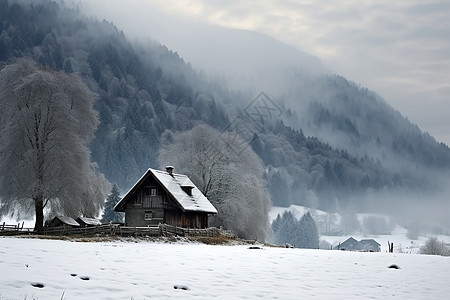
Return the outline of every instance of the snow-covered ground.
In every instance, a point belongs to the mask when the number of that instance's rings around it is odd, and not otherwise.
[[[450,295],[448,280],[450,269],[450,257],[394,253],[367,253],[321,250],[310,250],[262,247],[262,249],[251,249],[247,246],[216,246],[188,243],[175,244],[150,242],[78,242],[22,238],[0,237],[0,299],[169,299],[173,298],[184,299],[333,299],[384,299],[388,298],[409,299],[444,299]],[[387,268],[393,264],[399,265],[400,269]],[[42,283],[42,288],[31,286]]]

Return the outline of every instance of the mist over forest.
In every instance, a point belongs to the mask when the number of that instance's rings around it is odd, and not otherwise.
[[[102,21],[84,16],[78,8],[67,7],[61,3],[48,0],[32,1],[0,0],[0,68],[26,55],[42,65],[61,71],[78,73],[91,90],[98,95],[94,108],[99,112],[100,123],[91,147],[92,159],[109,181],[117,184],[123,192],[127,191],[148,168],[161,168],[157,159],[162,145],[169,142],[174,133],[187,131],[200,124],[206,124],[221,132],[235,132],[237,122],[244,126],[240,136],[263,162],[267,187],[273,206],[287,206],[294,204],[331,211],[389,212],[404,220],[416,219],[435,221],[441,226],[450,226],[448,218],[444,213],[449,211],[448,184],[450,177],[450,150],[386,103],[380,96],[350,80],[326,70],[316,58],[296,60],[295,49],[289,49],[289,55],[280,55],[287,49],[280,45],[272,55],[285,57],[265,66],[263,61],[270,61],[269,53],[263,54],[251,70],[246,73],[211,76],[194,68],[183,59],[183,53],[178,53],[157,42],[131,42],[120,29],[106,19]],[[276,42],[266,38],[255,38],[252,48],[261,40],[268,44]],[[241,51],[242,59],[253,54]],[[238,36],[247,36],[251,33],[239,32]]]

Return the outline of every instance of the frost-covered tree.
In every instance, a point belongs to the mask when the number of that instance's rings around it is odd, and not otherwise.
[[[272,227],[274,234],[274,242],[279,245],[288,243],[298,248],[304,248],[317,249],[319,246],[319,236],[316,224],[314,220],[309,212],[303,215],[301,219],[297,220],[291,212],[285,211],[282,216],[278,215],[276,219],[272,223]]]
[[[450,254],[450,250],[446,248],[446,247],[443,242],[437,241],[439,240],[435,237],[430,237],[426,242],[420,249],[420,253],[423,254],[434,255],[449,256]]]
[[[1,201],[0,214],[15,214],[21,211],[34,212],[36,217],[35,230],[39,231],[43,228],[44,209],[50,214],[60,213],[75,217],[81,215],[91,217],[96,216],[103,204],[107,193],[110,187],[109,183],[90,160],[89,144],[98,125],[98,116],[93,107],[95,96],[75,73],[67,74],[38,66],[29,59],[19,59],[14,63],[3,68],[0,72],[0,106],[2,110],[0,117],[0,195]]]
[[[215,206],[219,213],[210,218],[210,226],[222,226],[231,230],[240,237],[261,240],[265,239],[270,230],[268,218],[268,213],[270,206],[270,199],[263,179],[264,169],[260,160],[250,147],[245,147],[245,142],[232,133],[221,133],[206,125],[199,125],[190,130],[171,135],[165,134],[168,140],[173,141],[162,146],[159,157],[159,161],[162,167],[166,165],[173,165],[176,171],[186,174]]]
[[[319,246],[319,236],[316,224],[314,220],[309,212],[308,212],[302,216],[302,217],[299,221],[297,238],[296,247],[300,248],[317,249]]]
[[[274,233],[274,243],[280,245],[284,244],[288,244],[295,245],[296,241],[296,237],[298,226],[298,221],[290,211],[285,211],[282,216],[278,214],[276,219],[272,222],[272,229]]]
[[[285,176],[279,171],[275,169],[270,168],[269,171],[268,178],[270,195],[271,195],[272,202],[278,206],[288,207],[290,204],[290,197],[291,191],[290,193],[289,185],[286,180]]]
[[[116,184],[113,184],[112,190],[111,191],[105,203],[104,211],[102,217],[102,223],[119,222],[123,222],[123,213],[114,211],[114,206],[121,200],[120,193],[120,192]]]

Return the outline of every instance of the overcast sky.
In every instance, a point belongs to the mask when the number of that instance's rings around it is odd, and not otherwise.
[[[99,16],[111,20],[128,34],[151,35],[189,60],[188,54],[183,54],[182,42],[189,43],[178,33],[183,32],[174,24],[177,19],[189,20],[197,24],[212,24],[229,28],[243,29],[263,33],[317,57],[333,72],[341,75],[380,94],[385,100],[423,130],[427,131],[439,141],[450,145],[450,0],[430,1],[416,0],[400,1],[384,0],[362,1],[351,0],[333,1],[329,0],[293,1],[262,0],[258,1],[220,0],[215,1],[207,0],[200,1],[178,0],[171,1],[161,0],[148,1],[140,0],[90,0],[88,5],[101,5],[102,9],[98,11]]]

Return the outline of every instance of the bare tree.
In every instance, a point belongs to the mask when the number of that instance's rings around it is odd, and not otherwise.
[[[206,125],[198,125],[191,130],[174,134],[170,139],[174,142],[163,145],[158,158],[161,165],[173,165],[175,169],[189,176],[192,180],[219,211],[217,215],[210,218],[212,226],[223,226],[231,230],[240,237],[264,240],[270,229],[268,218],[268,212],[270,208],[270,201],[263,177],[264,170],[261,162],[257,155],[248,147],[237,154],[235,150],[244,142],[233,134],[221,133]]]
[[[420,253],[423,254],[435,255],[448,256],[450,252],[450,250],[446,248],[443,242],[439,242],[437,238],[435,237],[430,237],[426,242],[420,249]]]
[[[96,169],[96,165],[90,162],[89,144],[98,125],[98,117],[93,107],[95,96],[76,74],[66,74],[43,67],[38,67],[30,59],[19,59],[16,63],[6,66],[0,73],[0,106],[2,110],[0,121],[0,193],[1,201],[0,214],[9,213],[13,215],[19,211],[34,212],[36,217],[35,230],[42,230],[45,208],[50,214],[61,213],[74,217],[78,215],[95,216],[102,206],[109,187],[108,181]]]

